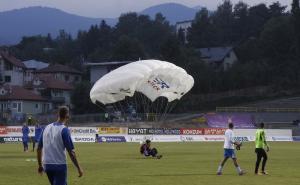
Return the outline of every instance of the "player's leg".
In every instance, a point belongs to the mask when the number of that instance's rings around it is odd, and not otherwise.
[[[150,154],[152,157],[156,157],[156,156],[158,152],[156,148],[152,148],[154,149],[151,149]]]
[[[23,150],[25,153],[26,149],[26,145],[25,141],[22,142],[23,146]]]
[[[238,164],[237,159],[235,156],[234,158],[232,158],[234,165],[235,166],[237,171],[239,175],[243,175],[244,173],[244,172],[240,167]]]
[[[255,169],[255,174],[258,174],[258,171],[262,156],[262,154],[261,149],[257,148],[256,147],[255,151],[257,155],[257,157]]]
[[[33,148],[32,152],[33,151],[34,153],[35,149],[35,146],[36,142],[34,138],[32,138]]]
[[[28,150],[28,141],[24,141],[23,143],[24,147],[24,152],[27,152]]]
[[[224,158],[221,162],[219,166],[217,171],[217,175],[221,175],[222,174],[222,170],[225,164],[229,157],[225,156],[225,155],[224,153]]]
[[[54,179],[55,173],[53,171],[47,170],[46,169],[46,173],[49,181],[51,185],[54,185]]]
[[[233,161],[234,165],[235,166],[237,171],[239,175],[243,175],[244,173],[244,172],[240,167],[237,161],[237,156],[236,158],[235,150],[231,150],[231,157]]]
[[[263,148],[262,151],[262,159],[263,157],[262,166],[262,172],[263,174],[267,174],[267,172],[265,172],[265,166],[268,159],[267,154]]]
[[[53,185],[67,185],[67,170],[60,170],[56,172],[54,179],[54,181]]]
[[[161,159],[162,157],[162,155],[158,154],[158,150],[155,148],[152,149],[152,155],[153,153],[152,157],[156,157],[157,159]]]

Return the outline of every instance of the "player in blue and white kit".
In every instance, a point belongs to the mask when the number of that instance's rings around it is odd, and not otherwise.
[[[65,125],[69,118],[69,111],[67,107],[63,106],[59,108],[58,119],[57,121],[46,126],[43,132],[39,142],[37,150],[38,167],[38,171],[41,175],[45,171],[47,175],[51,185],[67,185],[67,176],[66,149],[73,163],[76,167],[80,178],[84,174],[79,164],[75,154],[73,142],[72,142],[69,130]]]
[[[30,131],[29,128],[26,123],[25,123],[22,128],[22,139],[24,152],[28,152],[28,148],[29,136]]]
[[[235,150],[234,146],[240,147],[241,145],[242,144],[234,140],[234,134],[233,130],[234,126],[233,123],[229,123],[229,127],[225,132],[224,150],[224,158],[218,168],[217,175],[222,175],[222,170],[226,162],[229,158],[232,158],[233,161],[239,175],[243,175],[244,173],[244,172],[240,167],[237,162],[237,159],[235,154]]]

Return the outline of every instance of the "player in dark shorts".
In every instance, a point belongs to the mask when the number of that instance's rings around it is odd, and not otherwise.
[[[151,157],[159,159],[163,156],[162,155],[158,155],[158,152],[156,148],[151,148],[151,142],[150,140],[146,140],[146,142],[145,143],[141,145],[140,149],[140,153],[146,157],[148,157],[153,156]]]
[[[33,148],[32,152],[33,150],[34,152],[35,148],[36,143],[39,143],[39,140],[41,136],[43,129],[38,123],[35,125],[35,134],[33,138],[32,137]]]
[[[26,123],[25,123],[22,128],[22,132],[23,136],[22,135],[23,148],[24,152],[28,152],[28,143],[30,138],[29,137],[30,130]]]
[[[268,174],[265,170],[265,166],[268,158],[266,152],[269,152],[269,147],[267,143],[264,128],[264,123],[262,123],[261,122],[259,130],[258,128],[256,132],[255,147],[255,153],[257,154],[257,158],[255,166],[255,174],[258,175],[268,175]],[[262,170],[260,174],[258,171],[261,160],[262,159],[263,159],[262,164]],[[263,148],[266,148],[266,150],[265,152],[265,149]]]

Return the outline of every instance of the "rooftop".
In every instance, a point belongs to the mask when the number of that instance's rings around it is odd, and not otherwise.
[[[201,57],[204,61],[209,62],[219,62],[223,60],[233,49],[233,47],[215,47],[211,48],[201,48],[197,50],[201,53]]]
[[[0,95],[0,101],[15,100],[33,101],[47,101],[47,100],[31,91],[23,88],[24,87],[19,86],[15,86],[5,85],[1,87],[0,88],[1,89],[3,89],[7,92],[3,95]]]
[[[70,84],[61,80],[56,79],[51,75],[39,74],[41,75],[36,76],[33,81],[25,85],[25,87],[30,89],[37,88],[53,89],[64,90],[72,90],[75,88]],[[36,80],[42,82],[39,84],[35,84],[34,81]]]
[[[88,62],[83,65],[90,66],[105,66],[118,65],[127,64],[132,62],[134,61],[115,61],[111,62],[102,62],[96,63]]]
[[[22,61],[16,58],[10,54],[8,53],[10,52],[0,51],[0,56],[6,61],[10,63],[15,66],[23,68],[26,68],[26,66],[21,62]]]
[[[47,67],[50,65],[47,63],[35,60],[29,60],[27,61],[23,61],[24,66],[25,65],[27,69],[32,69],[39,70]]]
[[[55,65],[50,65],[47,67],[36,71],[36,73],[58,73],[62,72],[65,73],[82,74],[82,72],[68,66],[59,64],[53,64]]]

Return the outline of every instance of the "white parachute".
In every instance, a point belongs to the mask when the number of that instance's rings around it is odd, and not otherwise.
[[[156,101],[159,97],[165,97],[169,103],[170,102],[181,99],[183,95],[190,91],[194,84],[194,79],[183,69],[171,63],[158,60],[142,60],[127,64],[112,71],[101,78],[96,82],[90,92],[91,101],[96,104],[104,104],[102,105],[113,104],[122,101],[129,97],[133,97],[135,94],[139,93],[143,95],[152,102]],[[140,104],[146,101],[140,100]]]

